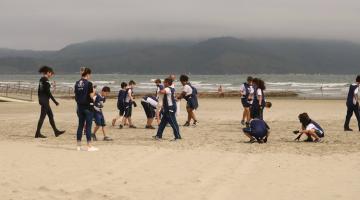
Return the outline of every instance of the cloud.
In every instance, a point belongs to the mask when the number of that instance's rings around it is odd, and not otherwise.
[[[149,1],[131,0],[64,0],[60,1],[48,0],[34,0],[30,1],[12,0],[1,0],[0,5],[1,16],[0,21],[0,47],[40,49],[59,49],[70,43],[102,38],[113,38],[126,39],[145,38],[168,39],[184,38],[195,39],[220,36],[253,37],[294,37],[340,39],[360,42],[360,1],[354,0],[304,0],[300,1],[278,0],[225,0],[221,1],[203,0],[184,0],[180,1],[168,0],[153,0]]]

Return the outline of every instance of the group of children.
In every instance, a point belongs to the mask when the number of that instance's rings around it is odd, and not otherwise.
[[[242,125],[247,126],[243,130],[244,134],[250,139],[247,143],[253,143],[257,141],[259,143],[266,143],[269,137],[270,133],[270,128],[263,118],[263,114],[264,108],[271,108],[272,103],[267,101],[264,94],[265,87],[265,83],[261,78],[256,78],[248,77],[246,82],[242,84],[240,89],[241,95],[241,101],[244,109],[243,113],[243,117],[241,121]],[[324,131],[319,124],[314,121],[309,117],[307,113],[301,113],[298,117],[302,127],[298,130],[292,132],[300,135],[294,140],[299,141],[302,135],[305,134],[307,137],[306,142],[321,142],[324,135]]]
[[[198,107],[197,89],[189,82],[189,77],[185,75],[181,75],[179,79],[183,87],[180,94],[176,96],[174,83],[175,79],[175,75],[171,75],[163,80],[163,84],[160,79],[155,80],[156,90],[153,94],[144,96],[141,101],[147,120],[145,127],[147,129],[156,129],[153,125],[154,119],[156,119],[158,126],[157,134],[152,138],[158,140],[162,139],[162,135],[165,128],[168,124],[172,127],[174,136],[174,141],[181,139],[179,127],[176,117],[177,115],[179,102],[182,98],[186,100],[187,120],[183,126],[197,125],[198,121],[194,112]],[[78,150],[81,150],[81,140],[84,131],[87,139],[87,151],[97,151],[98,149],[91,145],[91,140],[97,140],[96,133],[101,128],[104,137],[103,141],[112,141],[112,139],[106,135],[104,126],[106,126],[104,115],[102,111],[106,98],[110,92],[110,88],[106,86],[102,88],[100,92],[96,92],[96,88],[91,81],[91,70],[88,68],[80,68],[81,79],[75,83],[74,90],[77,107],[78,125],[77,134]],[[249,139],[250,143],[256,142],[263,143],[267,142],[270,132],[270,128],[263,118],[263,110],[272,106],[271,102],[267,102],[264,94],[265,88],[265,82],[258,78],[247,77],[247,82],[243,83],[240,89],[241,95],[241,101],[244,109],[241,123],[246,127],[242,129],[244,133]],[[40,67],[39,73],[43,74],[39,82],[38,94],[41,107],[41,112],[35,136],[35,138],[47,138],[40,131],[45,117],[48,116],[56,138],[65,132],[57,129],[49,102],[50,98],[57,106],[59,104],[52,95],[50,89],[51,86],[49,80],[54,74],[53,69],[47,66]],[[138,107],[134,99],[133,91],[136,84],[132,79],[128,84],[124,82],[121,83],[121,88],[118,94],[117,106],[119,113],[112,121],[112,125],[115,126],[116,121],[120,119],[120,129],[127,125],[131,128],[136,128],[131,119],[133,107]],[[301,136],[305,134],[307,137],[306,142],[321,142],[325,134],[324,130],[318,123],[311,119],[307,113],[301,113],[298,117],[301,126],[299,130],[292,131],[299,136],[294,140],[299,141]],[[360,130],[360,122],[358,96],[360,81],[360,74],[356,79],[355,83],[350,85],[346,104],[348,109],[344,126],[344,131],[352,131],[349,126],[349,122],[354,112],[358,122],[359,132]],[[93,120],[96,125],[91,133]]]

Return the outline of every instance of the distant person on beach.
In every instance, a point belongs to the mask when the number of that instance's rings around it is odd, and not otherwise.
[[[246,136],[250,139],[247,143],[253,143],[257,141],[259,143],[266,143],[270,134],[270,128],[265,121],[261,119],[255,118],[256,119],[252,119],[249,124],[249,127],[243,128],[243,131]]]
[[[352,84],[349,86],[349,90],[347,98],[346,107],[347,105],[347,112],[345,121],[344,126],[344,131],[353,131],[349,126],[350,121],[353,114],[354,113],[357,119],[359,131],[360,131],[360,124],[359,105],[359,90],[360,80],[360,76],[359,74],[356,78],[356,82]]]
[[[157,87],[156,92],[156,98],[158,102],[156,109],[156,118],[158,126],[160,123],[160,117],[161,119],[160,115],[163,105],[163,100],[164,94],[160,92],[164,90],[164,85],[162,84],[160,79],[156,79],[158,80],[155,80],[155,83]]]
[[[158,101],[156,97],[151,95],[147,96],[147,95],[142,98],[141,103],[143,107],[147,118],[147,122],[145,128],[148,129],[154,129],[156,128],[152,126],[153,121],[156,115],[156,111],[158,103]]]
[[[251,118],[250,113],[250,107],[251,107],[254,95],[254,89],[252,85],[253,79],[250,75],[248,78],[247,76],[247,82],[245,82],[241,85],[240,89],[241,97],[241,102],[244,110],[243,112],[243,116],[241,122],[242,125],[249,124]]]
[[[183,88],[182,92],[178,98],[179,100],[183,98],[187,101],[187,105],[186,107],[188,115],[188,117],[186,123],[183,125],[186,126],[190,126],[191,120],[193,120],[193,125],[196,126],[198,122],[194,112],[198,107],[197,89],[193,86],[191,84],[189,81],[189,77],[185,75],[181,75],[180,77],[180,81],[183,86]]]
[[[165,89],[160,91],[160,93],[164,94],[163,101],[163,116],[160,123],[157,133],[153,138],[153,139],[158,140],[162,139],[163,132],[167,124],[171,124],[169,125],[173,128],[174,139],[170,141],[175,141],[181,139],[178,123],[177,122],[175,113],[177,108],[176,105],[175,92],[175,88],[171,87],[173,80],[167,77],[164,81],[164,85]]]
[[[101,93],[96,93],[95,99],[94,102],[94,110],[95,110],[94,114],[94,118],[96,126],[95,125],[94,131],[92,136],[95,141],[97,140],[96,134],[98,130],[101,127],[103,135],[103,140],[106,141],[112,141],[112,139],[106,135],[105,130],[106,123],[105,120],[102,109],[103,109],[106,98],[109,94],[110,92],[110,88],[106,86],[104,88],[103,86]]]
[[[126,92],[127,84],[126,82],[122,82],[121,84],[121,88],[118,93],[117,105],[118,111],[119,109],[119,113],[112,121],[112,126],[115,126],[116,121],[120,119],[121,122],[125,112],[125,104]]]
[[[54,102],[57,107],[59,104],[55,99],[52,94],[50,90],[51,86],[49,80],[54,74],[54,72],[52,68],[47,66],[44,66],[39,69],[39,73],[43,74],[39,81],[38,90],[38,100],[41,107],[41,111],[35,135],[35,138],[45,138],[47,137],[41,134],[41,129],[46,115],[48,116],[50,124],[53,130],[56,137],[57,137],[64,133],[66,131],[62,131],[58,130],[55,124],[54,117],[52,110],[50,106],[49,99],[50,99]]]
[[[75,83],[74,90],[75,96],[75,100],[77,104],[78,125],[77,134],[77,150],[80,151],[81,149],[82,132],[84,128],[84,125],[86,125],[85,129],[87,142],[87,151],[96,151],[99,149],[91,145],[91,133],[92,123],[94,115],[94,104],[93,99],[95,95],[93,88],[93,84],[89,81],[91,78],[91,69],[87,68],[84,68],[81,79]]]
[[[131,80],[130,80],[125,94],[126,94],[124,102],[124,116],[122,122],[119,127],[121,129],[122,129],[128,120],[129,124],[129,128],[137,128],[133,123],[131,118],[132,116],[132,106],[137,107],[137,105],[135,101],[134,100],[133,94],[133,90],[136,84],[135,81]]]
[[[224,93],[222,85],[220,85],[218,89],[218,93],[220,98],[224,98]]]
[[[295,140],[299,141],[302,135],[305,134],[307,137],[307,139],[303,141],[308,142],[322,142],[322,139],[320,138],[323,138],[325,133],[322,127],[316,122],[311,119],[307,113],[302,113],[300,114],[299,114],[298,118],[301,124],[301,129],[299,130],[294,131],[294,135],[295,134],[301,133],[300,134]]]

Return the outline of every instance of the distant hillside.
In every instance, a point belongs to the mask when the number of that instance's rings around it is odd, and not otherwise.
[[[360,68],[360,44],[342,41],[320,40],[280,39],[276,40],[264,39],[260,40],[250,39],[240,39],[229,37],[209,39],[198,43],[186,41],[166,42],[133,42],[111,41],[92,41],[70,45],[58,51],[40,51],[0,49],[0,73],[34,73],[40,65],[47,64],[52,66],[60,73],[72,73],[77,72],[80,66],[89,66],[97,73],[116,73],[139,74],[172,73],[215,74],[267,73],[334,73],[339,74],[358,73]]]

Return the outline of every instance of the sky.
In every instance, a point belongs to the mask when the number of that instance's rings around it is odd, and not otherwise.
[[[96,39],[118,39],[125,40],[148,39],[164,40],[191,39],[199,40],[214,37],[231,36],[241,38],[306,38],[347,40],[360,43],[360,0],[354,0],[141,0],[8,0],[0,0],[0,48],[28,49],[41,50],[58,50],[69,44]]]

